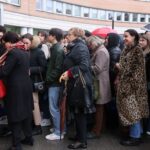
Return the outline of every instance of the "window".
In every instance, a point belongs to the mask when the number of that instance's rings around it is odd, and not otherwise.
[[[47,0],[46,3],[46,11],[53,11],[53,1],[51,0]]]
[[[137,22],[138,20],[138,14],[134,13],[133,12],[133,16],[132,20],[133,22]]]
[[[129,21],[130,15],[129,13],[125,13],[124,16],[124,21]]]
[[[149,14],[148,21],[150,24],[150,16]]]
[[[89,8],[83,8],[83,17],[89,17]]]
[[[19,5],[20,4],[20,0],[10,0],[10,3]]]
[[[74,6],[74,12],[75,10],[74,15],[77,16],[81,16],[81,7],[79,6]]]
[[[59,13],[63,13],[63,4],[60,2],[56,2],[56,12]]]
[[[72,5],[70,4],[66,4],[66,8],[65,12],[67,15],[71,15],[72,13]]]
[[[100,10],[99,13],[99,19],[104,20],[106,19],[106,11],[102,10]]]
[[[38,10],[42,10],[43,6],[42,0],[36,0],[36,7]]]
[[[114,16],[114,12],[110,11],[106,12],[108,13],[108,20],[113,20]]]
[[[145,16],[146,15],[142,14],[140,16],[140,22],[145,22]]]
[[[95,19],[98,17],[98,10],[96,9],[91,9],[91,17]]]
[[[117,21],[121,21],[122,19],[122,13],[121,12],[117,12],[116,15],[116,19]]]

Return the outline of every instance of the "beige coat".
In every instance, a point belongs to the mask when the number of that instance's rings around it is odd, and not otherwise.
[[[107,50],[104,46],[100,46],[95,52],[92,57],[91,59],[92,67],[91,66],[93,73],[94,73],[96,78],[98,79],[99,85],[100,98],[96,101],[96,104],[104,104],[108,103],[111,99],[111,91],[110,87],[109,70],[109,65],[110,61],[109,54]]]
[[[146,80],[145,67],[142,49],[138,46],[135,47],[130,49],[124,49],[121,56],[120,61],[120,67],[119,78],[120,78],[118,86],[117,95],[117,106],[120,119],[122,124],[126,126],[131,125],[139,121],[143,118],[148,117],[149,112],[148,107],[147,95],[146,84]]]

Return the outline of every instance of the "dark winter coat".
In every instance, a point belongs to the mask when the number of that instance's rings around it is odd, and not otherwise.
[[[43,80],[44,80],[44,76],[43,76],[46,70],[47,61],[46,60],[44,53],[41,49],[37,48],[33,48],[35,49],[31,49],[30,52],[30,75],[32,82],[33,83],[37,82],[41,82],[42,80],[40,74],[41,72],[42,76]]]
[[[74,84],[79,75],[79,67],[83,75],[87,85],[88,89],[88,90],[90,94],[91,105],[93,104],[92,99],[92,79],[90,67],[90,56],[89,51],[87,47],[84,42],[80,39],[76,39],[70,44],[68,48],[69,48],[69,52],[66,56],[64,62],[64,67],[63,65],[64,71],[70,70],[71,73],[73,77],[71,78],[69,78],[67,89],[68,89],[67,93],[68,95],[67,99],[69,104],[70,104],[69,101],[70,101],[72,97],[71,98],[71,93],[74,87]],[[84,112],[87,113],[90,111],[91,113],[91,110],[86,110],[88,109],[84,108]],[[78,108],[75,108],[76,113],[77,112],[82,110]],[[86,107],[86,104],[85,105]]]
[[[8,56],[4,65],[0,67],[0,77],[1,79],[5,77],[6,81],[6,88],[7,92],[6,101],[6,108],[9,122],[18,122],[23,120],[32,115],[33,105],[32,92],[32,88],[31,81],[29,75],[29,56],[27,52],[19,49],[14,48],[9,52]]]
[[[119,35],[115,33],[109,33],[107,38],[108,38],[107,50],[108,50],[110,57],[110,64],[109,71],[110,79],[111,91],[113,98],[116,94],[114,84],[114,82],[116,78],[117,74],[117,70],[115,68],[115,64],[119,62],[121,51],[120,47],[119,49],[120,40],[121,40]]]
[[[148,95],[149,108],[150,110],[150,51],[147,55],[146,53],[145,59],[146,71],[147,87]]]

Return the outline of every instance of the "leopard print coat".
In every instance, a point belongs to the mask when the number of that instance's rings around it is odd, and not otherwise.
[[[130,48],[125,48],[121,54],[120,63],[119,82],[117,92],[117,105],[119,116],[121,122],[124,126],[131,125],[135,123],[143,118],[148,117],[149,113],[148,104],[147,92],[146,87],[146,82],[145,67],[143,54],[142,49],[138,46],[136,46],[129,49]]]

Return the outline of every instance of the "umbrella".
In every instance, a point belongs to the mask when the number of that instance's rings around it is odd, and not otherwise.
[[[65,87],[63,91],[60,95],[61,97],[59,105],[60,113],[60,139],[61,141],[61,137],[63,130],[64,132],[65,127],[66,113],[66,104],[67,90],[67,81],[65,81]]]
[[[143,27],[142,28],[143,30],[150,31],[150,24],[148,24]]]
[[[117,33],[116,30],[106,27],[101,27],[103,28],[98,28],[93,31],[92,34],[93,35],[99,36],[103,38],[106,38],[107,34],[110,33]]]

